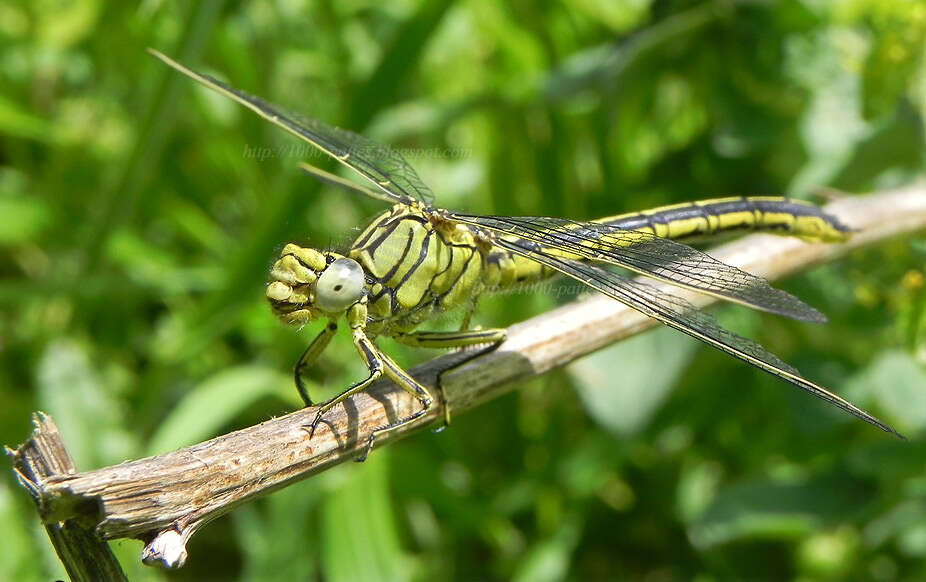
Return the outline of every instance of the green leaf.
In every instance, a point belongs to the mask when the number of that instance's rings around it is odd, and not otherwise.
[[[890,541],[904,535],[905,532],[916,531],[926,519],[926,505],[919,499],[903,500],[889,509],[868,524],[864,532],[866,541],[872,546],[877,547],[882,546]]]
[[[212,289],[221,278],[222,271],[213,265],[196,268],[185,268],[177,261],[177,257],[163,250],[162,246],[155,244],[136,235],[132,230],[120,229],[111,235],[107,243],[106,250],[108,259],[119,266],[135,284],[149,288],[160,294],[169,296],[192,290]]]
[[[797,482],[784,482],[770,479],[736,484],[719,491],[714,499],[698,520],[689,527],[689,535],[694,545],[703,550],[738,540],[753,538],[785,540],[799,538],[831,523],[844,521],[860,510],[867,496],[861,487],[854,487],[844,477]]]
[[[519,566],[513,578],[517,582],[551,582],[567,579],[572,555],[580,538],[580,527],[578,522],[574,517],[563,521],[559,528],[551,538],[541,542],[529,550],[526,556]]]
[[[723,466],[716,462],[700,462],[686,467],[679,476],[677,487],[676,502],[679,517],[686,523],[692,523],[708,508],[714,499],[723,475]]]
[[[901,430],[921,432],[926,428],[926,371],[916,362],[910,354],[899,350],[886,350],[880,354],[862,371],[849,381],[847,391],[854,394],[865,393],[887,412],[885,416]]]
[[[50,224],[50,213],[48,205],[43,200],[33,198],[0,196],[0,245],[12,245],[34,240]]]
[[[604,427],[621,436],[636,434],[645,428],[666,399],[697,348],[697,343],[670,329],[656,329],[628,339],[612,347],[606,348],[571,365],[568,369],[578,382],[580,396],[587,412]]]
[[[868,137],[872,129],[862,116],[861,79],[857,71],[845,64],[864,58],[865,44],[860,31],[834,27],[824,29],[813,34],[789,39],[787,67],[791,77],[799,84],[805,85],[812,95],[810,103],[804,112],[800,124],[802,142],[808,157],[804,165],[792,179],[788,189],[790,195],[798,197],[804,196],[818,186],[830,184],[845,167],[858,143]]]

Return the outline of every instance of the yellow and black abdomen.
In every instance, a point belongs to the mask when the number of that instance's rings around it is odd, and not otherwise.
[[[811,241],[822,242],[839,242],[847,239],[852,230],[814,204],[781,197],[757,197],[721,198],[666,206],[640,212],[607,217],[594,221],[613,225],[630,230],[649,232],[661,237],[684,241],[731,232],[759,231],[798,237]]]
[[[700,239],[727,233],[765,232],[798,237],[809,241],[824,242],[839,242],[847,239],[852,230],[817,206],[806,202],[780,197],[731,197],[704,200],[660,207],[644,211],[601,218],[592,222],[613,225],[625,230],[650,233],[661,237],[690,243]],[[519,284],[528,284],[555,275],[553,271],[531,260],[497,248],[487,258],[490,287],[497,290],[506,289]],[[550,254],[569,257],[568,253],[555,249],[547,249]]]

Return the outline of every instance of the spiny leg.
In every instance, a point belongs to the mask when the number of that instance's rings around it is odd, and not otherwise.
[[[356,461],[361,462],[365,460],[372,449],[375,438],[398,428],[424,415],[431,408],[433,400],[427,389],[413,378],[387,355],[380,352],[379,354],[384,364],[384,372],[396,385],[418,398],[422,405],[421,409],[412,414],[400,419],[373,429],[368,437],[366,446],[361,456],[357,457]]]
[[[475,312],[480,295],[479,293],[475,293],[469,301],[458,331],[465,331],[470,330],[472,318]]]
[[[309,345],[300,357],[294,369],[294,378],[297,389],[306,406],[312,406],[313,404],[303,380],[302,374],[307,367],[311,366],[328,345],[337,330],[337,325],[334,321],[329,321],[325,328]]]
[[[365,379],[356,383],[340,394],[320,406],[316,415],[310,426],[310,439],[314,434],[315,430],[325,413],[341,402],[355,394],[364,390],[382,375],[384,366],[381,353],[367,336],[365,330],[367,311],[366,306],[363,302],[359,302],[348,309],[348,321],[351,328],[354,345],[366,364],[370,375]]]
[[[503,327],[483,330],[439,331],[420,331],[395,335],[394,339],[402,344],[414,347],[429,348],[462,348],[475,345],[490,344],[485,349],[479,350],[457,363],[449,369],[453,369],[478,356],[493,350],[506,339],[507,332]],[[438,387],[444,406],[444,424],[442,428],[449,426],[451,414],[450,407],[443,390],[439,375],[438,380]]]
[[[507,330],[503,328],[456,331],[419,331],[408,333],[401,333],[393,336],[396,341],[408,346],[424,348],[437,348],[446,349],[467,347],[475,345],[501,343],[506,338]]]

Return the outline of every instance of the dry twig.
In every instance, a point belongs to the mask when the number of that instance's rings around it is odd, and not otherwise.
[[[7,453],[13,458],[14,471],[21,485],[29,491],[44,522],[47,533],[71,580],[77,582],[119,582],[127,580],[118,562],[107,544],[95,532],[96,521],[92,511],[60,521],[46,519],[46,508],[43,484],[47,479],[57,476],[75,474],[76,470],[73,460],[64,445],[57,427],[52,419],[46,415],[39,413],[33,416],[34,432],[32,437],[15,451],[7,448]]]

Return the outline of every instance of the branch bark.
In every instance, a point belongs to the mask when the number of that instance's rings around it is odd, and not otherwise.
[[[40,503],[40,515],[46,524],[79,518],[92,520],[99,535],[106,539],[132,537],[148,541],[142,560],[171,568],[181,566],[186,558],[186,542],[199,527],[243,503],[355,457],[364,447],[366,435],[373,429],[419,409],[416,399],[384,380],[329,412],[311,440],[305,428],[314,418],[315,408],[302,410],[174,452],[82,473],[56,473],[31,479],[29,486]],[[496,350],[460,364],[466,354],[446,354],[410,371],[424,385],[436,386],[440,375],[444,396],[454,415],[511,390],[514,383],[524,381],[657,324],[653,320],[599,294],[510,327],[508,340]],[[826,209],[859,230],[848,243],[831,245],[809,244],[799,240],[769,235],[753,235],[710,251],[716,258],[773,280],[886,239],[926,228],[926,185],[917,185],[865,196],[843,198],[828,205]],[[444,402],[437,402],[427,414],[376,441],[378,447],[442,420]],[[709,297],[673,288],[672,292],[701,307],[714,301]],[[38,435],[17,450],[21,456]]]

